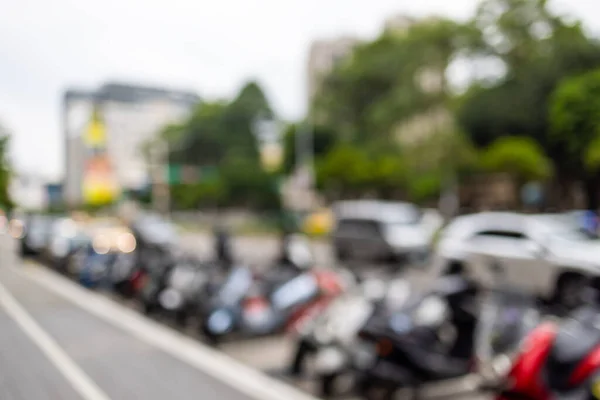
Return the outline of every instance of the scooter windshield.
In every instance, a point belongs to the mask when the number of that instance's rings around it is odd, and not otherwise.
[[[314,275],[310,274],[302,274],[281,286],[273,292],[272,297],[273,305],[279,309],[285,309],[295,305],[309,300],[318,293],[319,287]]]
[[[240,301],[246,294],[252,285],[253,279],[251,271],[245,267],[236,267],[230,274],[223,286],[219,292],[218,297],[220,302],[227,305],[233,305]]]
[[[536,327],[541,319],[541,314],[537,308],[534,299],[529,296],[517,293],[505,291],[490,292],[483,300],[476,335],[476,352],[479,360],[485,363],[493,363],[496,357],[505,355],[509,356],[518,349],[522,341],[532,329]]]

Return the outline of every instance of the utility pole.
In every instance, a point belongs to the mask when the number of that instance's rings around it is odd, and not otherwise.
[[[152,192],[153,208],[160,213],[168,217],[170,210],[170,184],[168,174],[168,146],[165,140],[161,138],[152,143],[150,150],[151,165],[152,187]]]
[[[314,198],[315,175],[314,168],[314,150],[313,125],[309,114],[306,121],[301,124],[295,135],[295,153],[296,165],[295,167],[296,173],[300,175],[300,180],[301,192],[310,197],[309,202],[307,199],[306,203],[311,203]],[[301,208],[307,207],[311,208],[313,204],[308,204]]]

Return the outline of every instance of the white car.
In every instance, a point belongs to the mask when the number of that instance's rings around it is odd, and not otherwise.
[[[575,307],[581,298],[582,288],[588,278],[600,276],[600,241],[595,236],[585,232],[567,214],[547,214],[531,215],[508,212],[485,212],[456,218],[442,231],[435,255],[434,274],[444,273],[451,270],[463,271],[484,285],[493,286],[504,284],[511,286],[515,289],[535,294],[548,301],[571,307]]]

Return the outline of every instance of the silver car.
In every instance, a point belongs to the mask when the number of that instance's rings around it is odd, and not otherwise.
[[[462,270],[485,286],[496,286],[500,275],[504,283],[522,291],[535,294],[552,303],[572,307],[576,306],[581,299],[582,288],[589,277],[600,276],[600,241],[593,235],[582,230],[580,226],[574,223],[572,218],[564,214],[551,214],[531,215],[508,212],[486,212],[456,218],[442,232],[435,256],[435,274],[448,270]]]
[[[372,201],[344,201],[334,204],[333,209],[336,222],[332,235],[334,250],[340,261],[355,260],[386,260],[395,261],[407,259],[422,258],[428,255],[432,238],[435,231],[441,223],[441,219],[431,218],[429,214],[425,217],[423,212],[413,204],[398,202]]]

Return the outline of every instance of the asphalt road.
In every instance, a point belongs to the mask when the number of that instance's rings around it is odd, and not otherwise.
[[[309,400],[292,389],[292,385],[307,392],[314,392],[316,385],[310,380],[287,382],[291,385],[284,385],[251,370],[237,369],[240,363],[280,379],[294,351],[294,340],[288,337],[272,337],[224,343],[219,349],[227,358],[225,362],[198,341],[192,328],[185,333],[165,328],[130,311],[135,305],[89,292],[40,266],[30,263],[23,264],[12,255],[11,245],[6,238],[0,238],[0,384],[0,399],[46,400],[167,399],[261,399]],[[54,343],[85,379],[75,379],[66,367],[47,354],[49,350],[29,335],[2,296],[3,289]],[[236,257],[261,269],[266,267],[277,257],[278,241],[271,238],[244,238],[235,238]],[[199,234],[187,234],[182,237],[183,248],[205,258],[212,257],[211,236]],[[314,242],[313,250],[318,264],[327,267],[335,264],[329,246],[322,242]],[[398,273],[417,284],[426,283],[423,267],[398,269]],[[381,274],[382,266],[361,264],[360,268],[372,274]],[[481,396],[462,396],[454,398],[480,400]],[[84,391],[86,378],[92,389]],[[264,393],[265,387],[273,388]]]
[[[227,358],[217,352],[147,320],[101,295],[89,292],[40,266],[32,263],[21,263],[12,256],[6,238],[2,238],[0,272],[0,400],[62,400],[81,399],[85,400],[176,399],[254,400],[294,398],[298,400],[310,400],[311,397]]]

